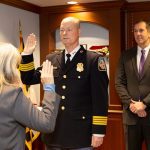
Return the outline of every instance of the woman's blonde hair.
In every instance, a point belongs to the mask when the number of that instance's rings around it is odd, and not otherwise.
[[[20,81],[20,76],[19,72],[17,68],[19,65],[21,61],[21,56],[19,52],[12,44],[8,43],[0,43],[0,92],[1,92],[4,85],[16,85],[18,84],[19,86],[21,79]]]

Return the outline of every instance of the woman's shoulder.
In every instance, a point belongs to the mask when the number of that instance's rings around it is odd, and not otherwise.
[[[2,90],[0,96],[0,103],[4,105],[5,104],[7,104],[8,109],[9,108],[13,107],[13,105],[14,105],[16,101],[18,96],[22,90],[20,87],[18,87],[10,85],[5,85]]]
[[[11,85],[4,85],[4,89],[5,88],[9,90],[17,90],[15,91],[20,90],[21,90],[21,87],[19,86],[13,85],[9,84]]]
[[[4,85],[2,92],[2,94],[6,94],[7,93],[9,95],[15,95],[21,92],[22,90],[22,88],[18,86],[10,85]]]

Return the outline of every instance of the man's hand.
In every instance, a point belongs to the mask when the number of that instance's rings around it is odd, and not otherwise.
[[[147,115],[146,111],[144,110],[140,110],[142,111],[138,111],[137,114],[139,117],[146,117]]]
[[[131,100],[131,103],[129,109],[130,107],[131,112],[135,113],[136,114],[140,117],[145,117],[146,116],[146,112],[145,111],[146,105],[141,101],[137,101]]]
[[[33,33],[31,34],[27,37],[27,39],[23,53],[25,54],[29,54],[28,55],[33,53],[35,49],[37,41],[36,42],[36,37]]]
[[[96,148],[102,145],[103,141],[103,137],[98,137],[93,135],[92,137],[92,141],[91,146],[95,148]]]
[[[130,103],[130,104],[129,108],[131,112],[136,114],[137,110],[137,109],[134,104],[135,103]]]

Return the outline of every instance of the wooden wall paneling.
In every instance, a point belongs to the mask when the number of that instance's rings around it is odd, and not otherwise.
[[[108,122],[107,133],[104,141],[104,145],[101,148],[101,150],[113,150],[111,149],[119,150],[123,150],[125,149],[124,146],[123,129],[122,120],[122,106],[121,106],[119,98],[115,90],[115,84],[114,86],[115,79],[115,75],[116,69],[120,55],[122,47],[123,47],[122,44],[124,41],[122,41],[122,34],[125,32],[122,32],[121,19],[122,13],[120,9],[113,9],[109,11],[109,34],[109,41],[110,53],[109,57],[110,63],[109,62],[110,80],[110,94],[109,111]]]
[[[67,5],[57,6],[45,7],[41,7],[40,11],[41,15],[43,13],[53,14],[60,13],[58,14],[65,13],[70,13],[85,12],[91,12],[97,10],[105,10],[118,8],[123,6],[126,2],[126,0],[123,0],[119,1],[115,1],[103,2],[99,2],[85,3],[74,5]]]
[[[108,118],[109,117],[107,129],[107,134],[104,138],[104,144],[97,150],[125,150],[124,142],[123,129],[122,122],[122,118],[120,117],[120,113],[109,113],[109,114]]]
[[[21,0],[17,1],[19,0],[0,0],[0,4],[1,3],[12,6],[22,9],[37,13],[41,12],[40,11],[40,7],[27,2]]]
[[[125,38],[126,42],[125,48],[128,49],[134,45],[134,41],[133,30],[133,20],[132,16],[133,18],[132,13],[128,14],[130,13],[126,14],[126,40]]]
[[[133,31],[133,27],[135,23],[136,22],[141,20],[145,20],[150,22],[150,2],[141,2],[137,3],[128,3],[127,7],[126,8],[126,23],[127,21],[126,28],[127,33],[126,38],[126,48],[128,48],[132,47],[136,45],[134,38]]]
[[[42,15],[40,15],[40,63],[42,64],[46,57],[48,49],[49,49],[48,44],[49,46],[49,35],[48,37],[49,33],[48,35],[49,30],[48,25],[48,15],[46,14]],[[40,100],[42,100],[44,91],[43,92],[42,84],[40,87],[40,94],[41,92],[40,96]]]
[[[144,2],[139,2],[127,3],[127,4],[125,8],[128,12],[142,12],[149,11],[150,9],[150,2],[146,1]]]
[[[115,90],[115,86],[114,82],[115,78],[115,74],[118,61],[120,55],[121,47],[121,35],[120,18],[120,10],[110,10],[109,13],[109,43],[110,53],[109,58],[110,64],[109,62],[110,80],[110,84],[109,82],[110,88],[110,96],[109,109],[112,110],[122,110],[120,102],[117,94]]]
[[[134,38],[133,31],[134,24],[138,21],[143,20],[149,21],[150,23],[150,16],[149,18],[150,14],[150,11],[145,11],[143,12],[128,12],[127,15],[128,21],[129,21],[127,29],[128,34],[127,37],[127,44],[128,42],[127,48],[128,48],[132,47],[136,45]]]

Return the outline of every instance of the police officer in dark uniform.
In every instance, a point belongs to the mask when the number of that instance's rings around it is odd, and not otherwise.
[[[106,132],[107,119],[108,105],[108,78],[106,70],[106,65],[104,59],[94,52],[87,51],[83,47],[79,45],[80,21],[76,18],[72,17],[68,17],[63,19],[60,26],[60,35],[62,43],[65,45],[65,50],[61,52],[55,52],[47,56],[47,59],[51,61],[54,68],[54,75],[55,79],[56,91],[61,97],[60,106],[56,123],[55,130],[52,134],[45,134],[42,136],[43,140],[46,145],[47,150],[53,149],[57,150],[66,149],[79,149],[90,150],[94,147],[99,147],[103,142],[103,138]],[[22,55],[23,60],[20,66],[21,76],[23,83],[28,84],[36,84],[40,82],[40,73],[39,68],[35,71],[33,60],[33,54],[34,46],[31,42],[35,40],[35,37],[32,33],[28,38],[24,51]]]

